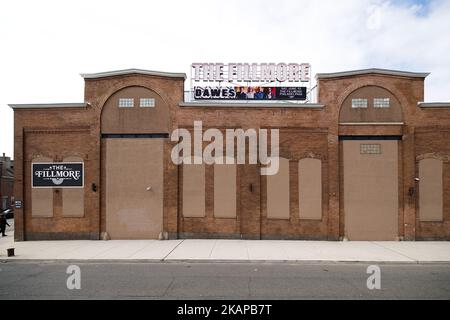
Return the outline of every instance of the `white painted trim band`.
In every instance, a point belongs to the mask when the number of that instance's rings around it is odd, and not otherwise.
[[[133,69],[127,69],[111,71],[106,72],[94,73],[85,73],[79,74],[85,79],[95,79],[107,77],[136,74],[165,77],[174,78],[181,78],[186,79],[186,73],[173,73],[156,71],[131,68]]]

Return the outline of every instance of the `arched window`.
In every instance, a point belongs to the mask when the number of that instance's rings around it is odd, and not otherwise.
[[[299,194],[299,214],[301,219],[316,219],[320,220],[322,217],[322,178],[321,159],[305,158],[299,161],[298,166]]]
[[[183,189],[182,197],[183,217],[205,217],[205,164],[194,164],[194,157],[190,164],[184,163],[182,169],[183,174],[182,181],[182,191]],[[199,162],[202,159],[198,159]]]
[[[290,215],[290,207],[289,203],[290,199],[289,192],[290,191],[289,184],[289,160],[285,158],[279,157],[279,170],[277,174],[267,176],[267,218],[280,219],[289,219]]]
[[[420,221],[443,221],[443,185],[442,172],[443,165],[441,160],[429,158],[430,159],[423,159],[419,161],[419,213]]]
[[[121,89],[112,94],[108,99],[103,107],[101,117],[101,130],[102,134],[138,134],[165,133],[169,132],[169,108],[162,98],[154,91],[140,86],[139,86],[129,86]]]
[[[62,212],[63,216],[68,217],[84,217],[84,188],[64,188],[62,192]],[[63,162],[83,162],[83,158],[75,156],[63,158]]]
[[[32,211],[31,213],[32,217],[53,217],[53,188],[31,188],[31,207]],[[54,161],[50,158],[46,157],[37,157],[32,160],[33,163],[45,162],[48,163]],[[33,172],[30,173],[33,174]]]
[[[352,92],[344,100],[340,109],[339,118],[339,122],[343,124],[380,122],[403,122],[403,117],[401,105],[397,98],[392,93],[386,89],[378,86],[371,86],[362,87]]]

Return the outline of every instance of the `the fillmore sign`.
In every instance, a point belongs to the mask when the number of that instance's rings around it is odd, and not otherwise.
[[[221,63],[193,63],[191,71],[193,71],[192,79],[197,82],[201,81],[218,82],[226,81],[231,82],[283,82],[287,81],[292,82],[306,82],[310,81],[310,63],[276,63],[231,63],[227,64]]]
[[[82,188],[84,185],[84,164],[80,162],[62,162],[58,163],[32,163],[32,187],[35,188]]]
[[[216,86],[207,86],[203,87],[199,86],[194,86],[194,98],[203,100],[206,99],[242,100],[306,100],[306,87],[252,87],[240,86],[242,87],[234,87],[228,86],[224,87]]]

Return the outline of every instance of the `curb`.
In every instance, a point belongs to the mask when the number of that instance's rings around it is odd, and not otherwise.
[[[69,263],[92,264],[107,264],[111,263],[116,264],[137,264],[141,263],[156,264],[234,264],[308,264],[312,265],[319,264],[334,264],[338,265],[347,264],[361,264],[398,265],[405,265],[450,264],[450,261],[370,261],[348,260],[264,260],[240,260],[232,259],[228,260],[222,259],[151,259],[16,259],[0,259],[0,264],[15,263],[27,263],[58,264]]]

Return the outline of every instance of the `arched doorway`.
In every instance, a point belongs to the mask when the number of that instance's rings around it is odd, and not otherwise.
[[[399,145],[401,141],[401,134],[392,134],[397,127],[400,133],[403,122],[402,108],[398,100],[390,91],[378,86],[365,86],[354,91],[345,98],[341,107],[339,117],[341,150],[342,154],[341,176],[343,179],[341,197],[343,211],[341,215],[344,226],[344,236],[350,240],[396,240],[399,235],[398,229],[399,213],[399,156]],[[346,135],[341,135],[341,128],[345,128]]]
[[[150,89],[138,86],[125,87],[111,95],[104,105],[101,116],[102,150],[102,211],[102,230],[107,232],[111,239],[157,239],[163,230],[164,168],[163,156],[165,140],[168,136],[169,126],[169,112],[167,104],[159,95]]]

